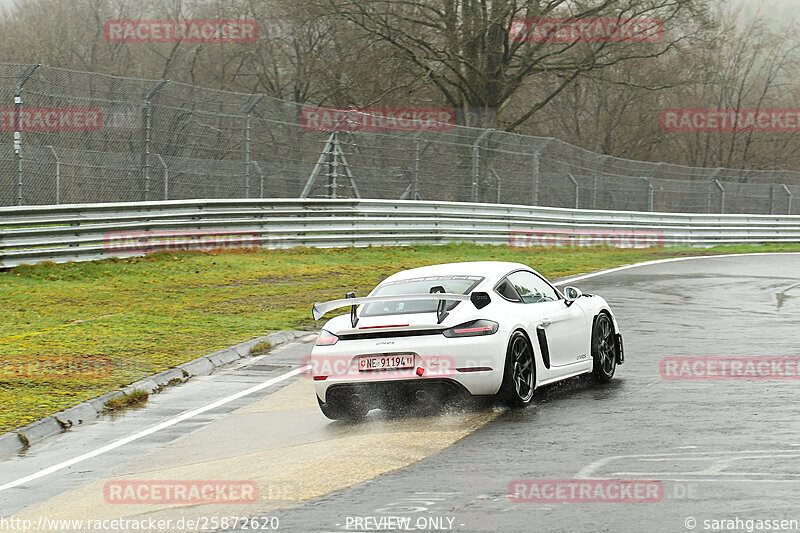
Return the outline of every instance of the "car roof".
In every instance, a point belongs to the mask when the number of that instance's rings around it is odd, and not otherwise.
[[[480,276],[489,279],[499,279],[512,271],[520,269],[533,270],[528,266],[520,263],[499,261],[476,261],[474,262],[459,262],[433,265],[415,268],[399,272],[390,276],[385,281],[394,281],[402,279],[430,276],[453,275],[461,275]]]

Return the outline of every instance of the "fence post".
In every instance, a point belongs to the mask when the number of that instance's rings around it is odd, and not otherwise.
[[[654,190],[653,181],[661,168],[665,163],[661,162],[656,165],[649,177],[648,203],[648,210],[652,212],[654,205]]]
[[[55,202],[57,205],[60,204],[60,160],[53,146],[49,145],[48,147],[53,155],[55,162]]]
[[[725,208],[725,190],[719,180],[715,179],[713,181],[719,189],[720,191],[720,214],[724,214]]]
[[[598,171],[594,171],[592,177],[591,207],[592,209],[596,209],[597,190],[598,182]],[[602,168],[605,164],[605,162],[611,157],[608,155],[602,155],[600,164]]]
[[[309,178],[306,183],[302,192],[301,193],[300,198],[307,198],[311,191],[314,183],[317,178],[321,173],[328,156],[335,157],[335,142],[337,134],[335,131],[330,134]]]
[[[142,130],[141,161],[142,173],[140,187],[140,196],[142,201],[147,201],[149,192],[149,165],[150,145],[151,107],[151,100],[162,87],[167,83],[167,79],[161,79],[146,93],[141,104],[142,114]]]
[[[775,191],[778,184],[777,183],[778,179],[785,176],[786,171],[780,171],[773,181],[770,186],[770,197],[769,195],[770,202],[770,206],[769,213],[770,215],[774,214],[775,208]]]
[[[471,202],[478,202],[479,161],[480,153],[479,143],[488,135],[494,131],[494,129],[486,129],[477,137],[473,144],[472,172]]]
[[[540,163],[539,159],[540,153],[555,139],[551,138],[548,138],[543,145],[536,149],[533,155],[532,191],[531,203],[534,207],[538,205],[538,199],[540,175]]]
[[[252,99],[244,110],[243,121],[243,141],[242,154],[243,176],[243,188],[244,198],[249,198],[250,166],[250,114],[255,107],[264,96],[264,94],[257,94]]]
[[[781,186],[784,190],[786,193],[788,197],[788,201],[787,214],[791,216],[792,202],[792,194],[788,187],[784,184],[781,184]]]
[[[574,205],[575,209],[579,209],[579,184],[575,177],[571,174],[573,173],[568,173],[568,178],[572,181],[574,188],[574,193],[575,201]]]
[[[420,153],[420,138],[424,130],[420,130],[415,133],[413,137],[413,159],[414,157],[413,166],[412,189],[410,196],[412,200],[420,200],[419,187]]]
[[[773,182],[770,186],[769,202],[770,204],[769,209],[769,213],[770,215],[774,214],[775,186],[777,185]]]
[[[22,90],[23,86],[41,64],[38,63],[29,65],[23,74],[17,81],[15,85],[15,97],[14,102],[15,106],[14,115],[14,138],[13,142],[14,150],[14,166],[15,170],[14,191],[14,199],[15,205],[22,206],[22,186],[23,182],[22,159],[22,142],[21,121],[22,99]]]
[[[496,203],[499,204],[501,203],[501,181],[499,176],[493,167],[490,170],[494,177],[496,182]]]
[[[251,163],[257,171],[259,175],[259,198],[264,198],[264,175],[257,161],[253,160],[252,159]]]
[[[329,198],[334,199],[338,197],[337,193],[339,172],[339,160],[336,148],[338,140],[338,131],[334,131],[332,135],[332,155],[331,160],[328,164],[328,184]]]
[[[721,167],[717,167],[712,173],[709,177],[707,192],[706,203],[706,213],[711,213],[711,206],[712,186],[714,182],[719,183],[716,179],[716,176],[724,169]]]
[[[648,184],[647,201],[647,212],[653,212],[654,189],[651,177],[642,177],[641,179],[645,180]]]
[[[169,170],[161,154],[156,154],[162,166],[164,195],[164,200],[168,200],[169,174]]]

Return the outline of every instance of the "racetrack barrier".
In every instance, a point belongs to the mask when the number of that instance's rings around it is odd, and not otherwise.
[[[682,245],[700,246],[800,242],[800,215],[727,215],[591,210],[495,204],[393,200],[324,199],[217,199],[9,207],[0,207],[0,269],[45,261],[60,262],[97,260],[112,257],[130,257],[160,250],[203,250],[238,247],[286,248],[298,246],[317,247],[393,246],[463,242],[515,246],[611,246],[623,248]]]

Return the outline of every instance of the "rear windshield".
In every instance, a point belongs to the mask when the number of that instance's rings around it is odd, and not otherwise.
[[[485,278],[478,276],[453,276],[435,276],[407,279],[387,282],[379,286],[371,296],[379,296],[415,294],[429,294],[434,287],[443,287],[446,293],[459,294],[468,294]],[[437,304],[436,300],[428,301],[400,301],[365,304],[360,314],[361,317],[401,314],[436,312]],[[447,311],[451,310],[461,302],[448,302]]]

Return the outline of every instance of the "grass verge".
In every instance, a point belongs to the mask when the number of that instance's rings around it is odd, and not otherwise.
[[[461,244],[457,245],[371,248],[313,249],[162,253],[145,257],[58,265],[50,263],[13,268],[0,274],[3,290],[0,294],[0,428],[1,433],[204,354],[278,330],[315,328],[310,311],[313,302],[342,297],[348,290],[363,295],[386,276],[403,269],[432,264],[468,260],[509,260],[529,264],[548,276],[555,278],[653,259],[690,255],[776,251],[800,251],[800,245],[734,246],[705,249],[516,248]]]

